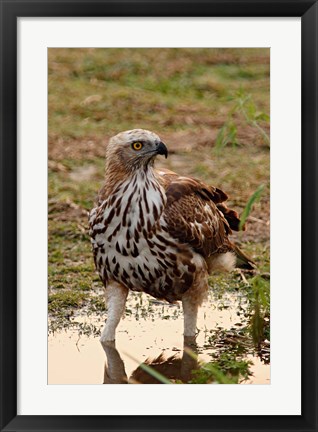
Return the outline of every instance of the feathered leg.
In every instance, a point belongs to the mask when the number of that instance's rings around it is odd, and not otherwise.
[[[194,302],[192,298],[187,296],[182,297],[182,302],[184,317],[184,336],[195,336],[196,332],[196,327],[198,310],[199,304]]]
[[[206,270],[206,265],[200,257],[196,256],[197,263],[198,267],[195,277],[194,282],[189,290],[184,294],[182,298],[182,302],[184,317],[184,336],[186,337],[190,336],[191,337],[195,336],[196,332],[196,328],[198,311],[199,307],[202,303],[206,297],[208,289],[208,274]],[[202,267],[200,269],[199,265],[200,263]]]
[[[116,282],[112,281],[105,289],[105,294],[106,306],[108,310],[107,319],[106,324],[103,330],[100,340],[102,342],[111,341],[115,340],[115,335],[116,329],[124,312],[125,308],[126,301],[128,293],[128,289]]]

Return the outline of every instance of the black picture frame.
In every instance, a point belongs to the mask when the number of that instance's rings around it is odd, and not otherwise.
[[[1,107],[1,130],[0,219],[1,244],[0,249],[1,316],[1,383],[0,387],[1,407],[1,431],[137,431],[141,430],[158,431],[196,430],[215,431],[317,431],[317,396],[318,392],[317,381],[317,267],[317,162],[318,76],[317,72],[318,50],[318,1],[308,0],[222,0],[138,1],[102,0],[62,1],[0,0],[1,14]],[[17,17],[50,17],[60,17],[127,16],[132,17],[179,16],[196,17],[200,16],[227,17],[301,17],[302,81],[302,186],[302,263],[302,384],[301,389],[302,411],[300,416],[236,416],[29,416],[17,415],[17,182]],[[286,209],[286,217],[292,217],[292,210]],[[300,202],[290,203],[299,206]]]

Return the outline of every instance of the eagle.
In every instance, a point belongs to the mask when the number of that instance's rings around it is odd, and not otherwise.
[[[141,128],[122,132],[111,138],[106,147],[105,182],[98,195],[96,206],[89,213],[89,227],[95,266],[105,288],[105,297],[108,313],[106,324],[101,336],[101,342],[114,341],[117,327],[124,312],[126,300],[129,290],[146,293],[155,298],[171,302],[182,301],[184,320],[184,337],[195,337],[198,309],[207,295],[209,274],[216,271],[231,271],[235,266],[238,258],[245,268],[252,268],[255,264],[228,238],[233,230],[238,230],[240,221],[237,212],[228,208],[224,202],[229,198],[223,191],[192,177],[181,176],[170,170],[153,168],[155,159],[158,155],[168,156],[168,149],[157,134]]]

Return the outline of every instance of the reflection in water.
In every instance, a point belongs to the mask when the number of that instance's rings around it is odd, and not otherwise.
[[[175,354],[167,358],[164,351],[156,358],[152,360],[147,359],[146,361],[134,370],[129,378],[127,378],[124,363],[117,350],[114,342],[101,343],[106,355],[107,362],[105,364],[103,384],[125,384],[129,383],[140,384],[159,384],[162,382],[155,375],[159,374],[172,382],[179,381],[183,383],[188,383],[192,378],[192,371],[198,369],[197,350],[197,346],[194,338],[184,337],[184,344],[182,356]],[[149,370],[145,370],[144,365],[149,366],[153,374],[149,373]]]
[[[107,360],[107,365],[105,362],[104,375],[104,379],[103,384],[127,384],[128,382],[127,375],[126,375],[124,363],[120,356],[120,355],[115,346],[115,341],[110,341],[107,343],[102,344],[103,348],[105,352]]]
[[[112,383],[152,383],[159,382],[145,371],[143,365],[148,364],[156,371],[165,376],[173,382],[188,382],[191,377],[191,370],[196,369],[196,360],[188,354],[185,348],[187,344],[183,337],[182,316],[179,305],[167,305],[159,303],[148,302],[145,296],[132,296],[127,308],[135,313],[127,313],[119,326],[115,343],[102,347],[98,337],[99,329],[104,327],[104,316],[79,314],[69,323],[75,325],[49,334],[48,349],[48,384],[93,384]],[[240,383],[255,384],[270,384],[269,349],[269,318],[259,311],[258,302],[254,302],[252,307],[239,292],[233,295],[223,294],[220,300],[211,297],[203,306],[199,315],[196,345],[191,344],[191,350],[198,353],[199,362],[213,363],[213,366],[220,366],[225,370],[233,360],[251,361],[249,368],[250,375],[246,381],[239,380]],[[105,358],[108,365],[104,370]],[[243,368],[239,363],[236,368]]]

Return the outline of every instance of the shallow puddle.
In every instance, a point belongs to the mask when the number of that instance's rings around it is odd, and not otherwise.
[[[79,334],[79,328],[50,333],[48,341],[48,384],[88,384],[131,383],[159,383],[145,368],[139,366],[145,362],[153,369],[173,382],[188,382],[191,378],[191,371],[198,368],[197,362],[213,362],[213,354],[235,348],[242,359],[251,361],[249,368],[251,374],[247,380],[242,379],[238,381],[243,384],[270,384],[269,342],[265,341],[265,347],[257,353],[244,333],[244,323],[236,313],[243,300],[233,295],[222,296],[221,306],[211,299],[204,304],[199,313],[198,326],[199,332],[195,342],[183,339],[183,317],[180,305],[168,305],[164,303],[150,300],[145,296],[131,296],[127,305],[128,314],[121,321],[117,329],[116,344],[101,345],[97,336]],[[86,317],[82,314],[76,317],[76,322],[82,324],[82,334],[86,328],[102,328],[107,315]]]

